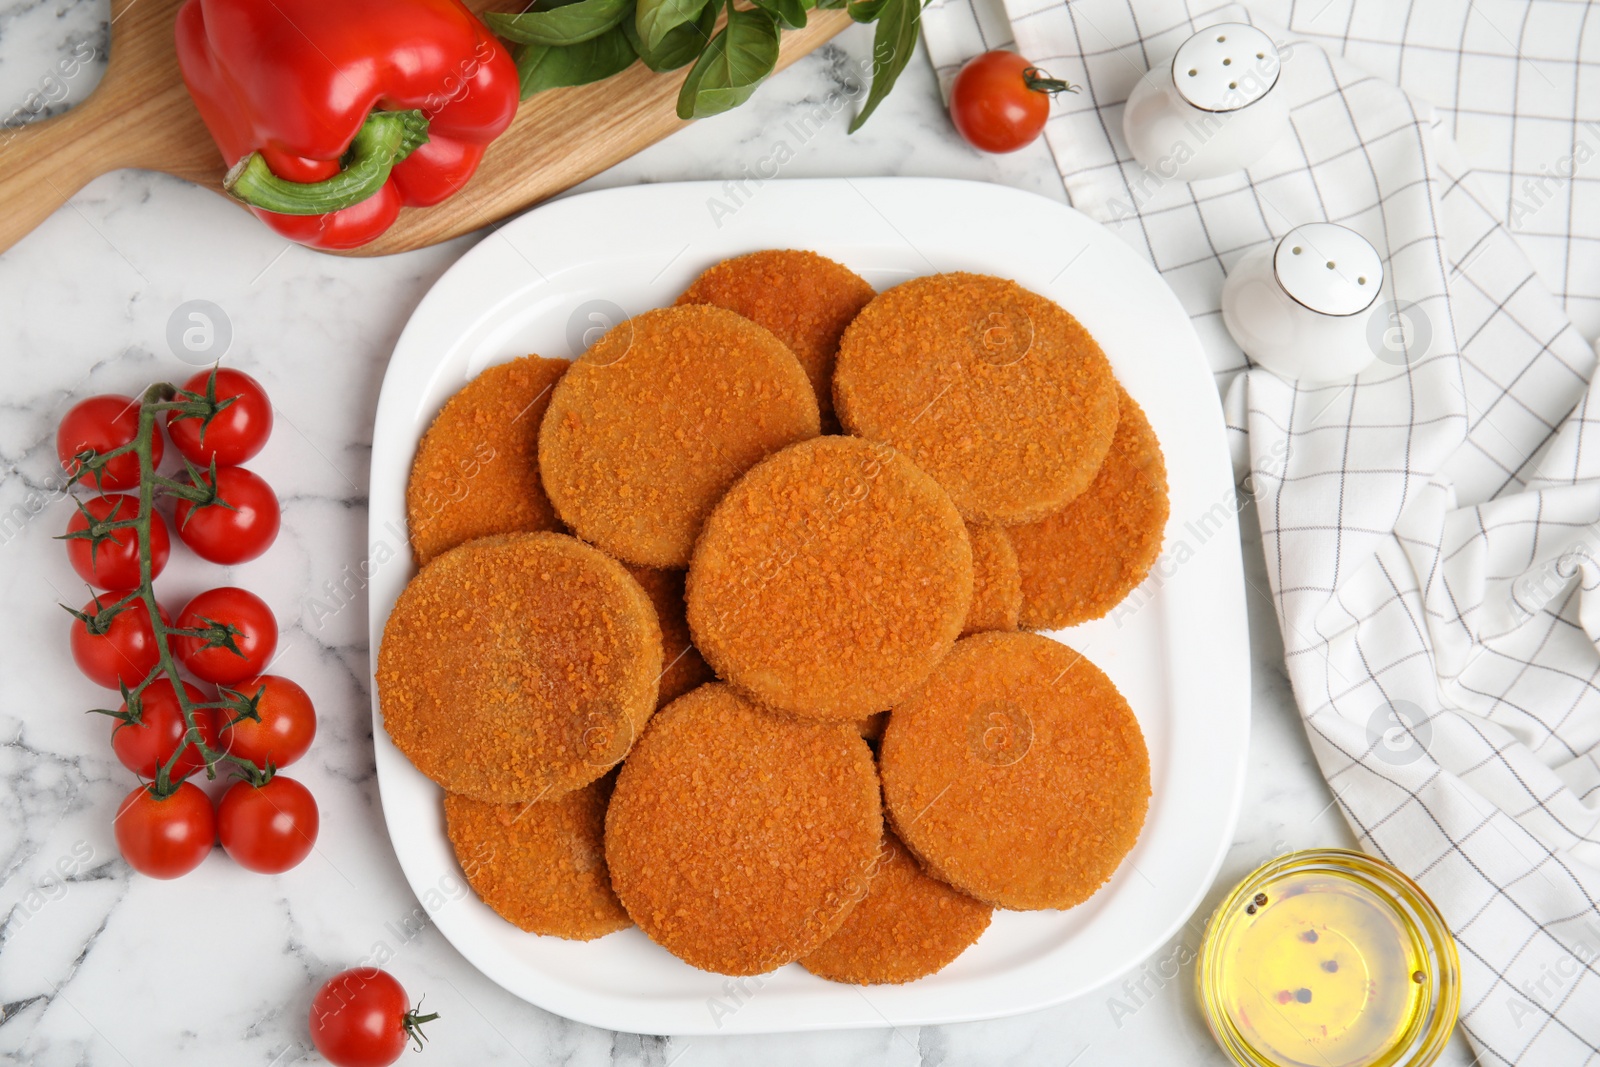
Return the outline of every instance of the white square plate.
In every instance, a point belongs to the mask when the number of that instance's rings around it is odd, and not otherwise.
[[[607,1029],[658,1034],[741,1033],[944,1023],[1024,1012],[1066,1000],[1119,976],[1164,943],[1190,915],[1215,876],[1234,829],[1245,769],[1250,694],[1246,614],[1232,475],[1215,386],[1187,314],[1156,272],[1107,230],[1080,213],[1037,196],[993,185],[937,179],[864,179],[643,185],[566,198],[533,210],[483,240],[443,276],[419,305],[400,338],[384,381],[374,429],[370,518],[371,556],[370,635],[374,668],[385,620],[412,572],[405,531],[405,486],[417,442],[445,400],[484,367],[526,354],[575,357],[595,326],[671,302],[701,270],[726,257],[765,248],[809,248],[847,264],[881,290],[913,276],[958,269],[1003,275],[1066,306],[1099,340],[1127,389],[1146,410],[1166,452],[1172,506],[1165,554],[1146,583],[1107,618],[1055,635],[1099,663],[1125,694],[1141,722],[1152,760],[1153,801],[1139,842],[1112,880],[1085,904],[1064,912],[998,913],[982,939],[943,972],[907,985],[858,988],[828,983],[792,964],[762,978],[733,979],[692,969],[631,929],[583,944],[516,930],[471,894],[433,914],[439,928],[471,963],[505,988],[550,1011]],[[385,734],[373,692],[376,760],[384,811],[401,866],[420,899],[462,877],[444,831],[440,789],[410,764]]]

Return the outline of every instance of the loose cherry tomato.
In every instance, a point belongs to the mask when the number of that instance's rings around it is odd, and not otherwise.
[[[107,394],[88,398],[69,409],[58,428],[56,442],[58,458],[68,477],[77,474],[80,464],[76,457],[87,449],[103,454],[133,441],[138,436],[139,402],[127,396]],[[98,478],[92,473],[86,476],[85,482],[103,490],[123,490],[137,487],[139,480],[139,464],[137,454],[129,452],[109,462],[99,471]],[[161,462],[164,444],[158,431],[151,442],[153,468]]]
[[[96,633],[81,619],[73,618],[70,643],[73,658],[84,675],[97,684],[116,691],[120,684],[132,688],[146,677],[160,659],[147,608],[142,601],[135,601],[117,613],[102,632]],[[99,596],[83,606],[82,613],[92,617],[117,600],[113,597]],[[170,624],[170,620],[162,610],[162,622]]]
[[[1001,153],[1016,151],[1035,140],[1046,124],[1052,94],[1063,91],[1077,91],[1077,87],[1050,77],[1021,56],[1007,51],[989,51],[973,58],[960,70],[951,86],[949,108],[953,124],[966,142],[986,152]]]
[[[319,830],[319,810],[310,791],[297,781],[276,775],[259,788],[247,781],[238,781],[226,791],[218,807],[217,818],[221,843],[228,855],[246,869],[259,873],[281,873],[299,865],[312,850]]]
[[[123,766],[145,779],[154,779],[158,769],[186,739],[188,732],[172,681],[165,677],[154,680],[140,695],[141,713],[139,723],[117,722],[112,733],[112,748]],[[218,748],[217,709],[201,708],[194,711],[198,739],[213,749]],[[204,756],[191,744],[178,758],[170,773],[173,779],[184,778],[205,766]],[[184,692],[191,704],[207,702],[209,698],[194,685],[184,682]],[[125,703],[120,710],[127,712]]]
[[[114,837],[124,858],[134,870],[151,877],[161,879],[176,878],[191,871],[203,861],[215,844],[217,828],[216,816],[209,799],[194,783],[183,782],[167,797],[157,797],[149,786],[141,786],[128,794],[119,806],[114,823]]]
[[[411,1039],[416,1039],[419,1049],[423,1040],[419,1025],[437,1018],[437,1014],[419,1015],[420,1009],[409,1009],[406,993],[394,976],[376,968],[354,968],[340,973],[327,980],[314,997],[310,1012],[310,1029],[315,1047],[334,1067],[387,1067],[398,1059]]]
[[[205,638],[188,635],[174,636],[172,646],[180,662],[201,680],[222,684],[233,684],[263,673],[277,648],[278,629],[274,616],[265,602],[253,593],[238,587],[221,587],[201,593],[187,604],[176,621],[177,629],[204,629],[217,626],[230,627],[237,652],[222,646],[207,647]]]
[[[280,525],[280,509],[276,495],[264,480],[243,467],[219,467],[214,481],[219,502],[201,506],[180,498],[175,508],[174,518],[180,539],[202,558],[211,562],[228,565],[244,562],[259,556],[275,541]],[[212,484],[209,473],[200,480],[204,487]]]
[[[75,510],[68,523],[66,543],[69,560],[80,577],[91,585],[108,590],[129,590],[139,585],[139,536],[134,528],[111,529],[97,544],[90,538],[71,536],[89,530],[92,518],[95,522],[137,520],[141,512],[138,498],[131,494],[115,494],[91,498],[83,502],[83,507]],[[157,512],[151,519],[152,578],[160,574],[169,559],[170,537],[164,518]]]
[[[234,714],[226,711],[219,737],[221,746],[233,755],[263,766],[270,761],[275,768],[287,766],[305,754],[316,733],[316,717],[312,702],[303,688],[289,679],[274,675],[264,675],[235,686],[235,691],[247,698],[260,694],[257,707],[260,722],[246,718],[227,726]]]
[[[198,416],[187,416],[175,411],[168,414],[167,429],[174,446],[181,454],[200,467],[207,469],[214,457],[219,466],[240,464],[257,454],[266,443],[273,425],[273,411],[264,389],[252,376],[236,370],[217,368],[215,372],[215,396],[218,401],[233,398],[207,425]],[[190,378],[182,387],[186,391],[205,397],[212,371],[203,371]]]

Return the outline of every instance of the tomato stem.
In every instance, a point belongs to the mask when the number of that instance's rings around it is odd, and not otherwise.
[[[224,638],[215,642],[228,648],[233,645],[231,628],[213,625],[200,632],[170,627],[163,621],[154,590],[153,557],[150,547],[156,490],[171,480],[158,477],[153,467],[153,442],[158,431],[156,421],[159,413],[176,410],[190,412],[202,418],[215,413],[214,382],[209,390],[213,400],[172,402],[177,390],[167,382],[150,386],[141,397],[138,431],[133,442],[106,455],[130,448],[138,455],[140,471],[139,490],[140,514],[133,524],[139,539],[139,587],[115,605],[98,613],[95,620],[108,619],[137,598],[146,606],[159,661],[134,690],[122,689],[128,709],[125,721],[138,722],[142,713],[138,696],[157,678],[164,675],[170,680],[186,727],[184,739],[158,769],[150,789],[155,797],[169,796],[182,781],[173,782],[172,773],[186,749],[196,747],[204,760],[208,779],[216,777],[216,765],[224,760],[237,764],[248,776],[271,775],[270,765],[263,773],[253,762],[207,746],[195,719],[197,709],[211,706],[190,700],[169,642],[176,636],[200,636],[212,641],[220,630]]]
[[[90,635],[101,636],[107,633],[112,622],[117,615],[139,598],[139,590],[133,590],[114,604],[107,606],[102,606],[93,615],[66,605],[60,605],[84,625]],[[100,597],[96,596],[94,603],[99,604]]]
[[[1022,73],[1025,86],[1030,90],[1053,95],[1060,92],[1078,93],[1081,87],[1073,85],[1067,81],[1056,79],[1037,66],[1028,66]]]
[[[436,1020],[440,1017],[439,1013],[435,1012],[424,1015],[420,1014],[422,1010],[422,998],[419,998],[418,1005],[402,1017],[402,1028],[409,1038],[416,1041],[417,1051],[422,1051],[427,1038],[421,1028],[423,1024]]]

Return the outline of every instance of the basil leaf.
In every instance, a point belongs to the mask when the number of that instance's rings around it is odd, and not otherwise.
[[[771,14],[785,27],[793,29],[803,28],[806,23],[806,7],[802,0],[751,0],[755,5]]]
[[[634,0],[579,0],[561,6],[517,14],[489,12],[482,16],[493,31],[511,41],[531,45],[570,46],[594,39],[617,25],[630,15]]]
[[[839,9],[846,8],[849,0],[816,0],[815,7],[820,10]]]
[[[730,11],[727,23],[708,44],[686,78],[678,98],[677,115],[684,119],[702,118],[729,110],[744,102],[775,67],[779,53],[779,28],[770,15],[759,9],[735,9]],[[915,8],[918,0],[906,0]]]
[[[625,19],[621,26],[631,45],[648,68],[656,72],[665,72],[677,69],[695,60],[710,39],[715,27],[719,7],[717,3],[707,2],[697,19],[669,30],[656,49],[646,49],[638,34],[635,19]]]
[[[852,133],[859,129],[887,95],[909,61],[918,39],[921,5],[920,0],[881,0],[881,7],[878,11],[874,36],[871,87],[861,110],[850,124],[848,132]]]
[[[629,67],[637,57],[619,25],[598,36],[571,46],[524,44],[515,49],[523,101],[545,89],[587,84],[605,79]]]
[[[660,48],[667,33],[677,27],[693,22],[707,5],[707,0],[639,0],[634,19],[638,38],[642,41],[645,51],[656,53]]]
[[[845,7],[852,20],[861,23],[871,23],[877,19],[888,0],[847,0],[841,6]]]

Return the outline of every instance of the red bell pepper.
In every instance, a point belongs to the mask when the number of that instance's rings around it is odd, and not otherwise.
[[[225,187],[280,234],[315,247],[346,250],[373,240],[393,223],[401,206],[435,204],[458,191],[474,172],[488,144],[510,125],[519,99],[518,73],[508,51],[459,0],[187,0],[177,15],[176,52],[185,82],[229,169]]]

